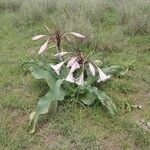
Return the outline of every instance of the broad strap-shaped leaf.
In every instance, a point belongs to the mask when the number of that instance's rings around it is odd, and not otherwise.
[[[53,92],[51,91],[50,91],[44,96],[46,97],[41,98],[39,102],[38,103],[37,109],[31,113],[30,117],[29,130],[29,131],[31,134],[35,132],[36,123],[38,122],[39,115],[48,113],[49,107],[52,102],[55,101]]]
[[[121,67],[116,65],[114,66],[103,68],[102,67],[102,71],[107,75],[119,75],[125,70]]]
[[[54,93],[51,91],[50,91],[44,96],[46,97],[41,98],[39,102],[38,101],[37,112],[41,114],[46,114],[47,113],[49,109],[49,104],[50,106],[51,102],[55,101],[54,97]]]
[[[89,100],[85,101],[87,100],[82,101],[81,99],[81,101],[86,104],[86,103],[89,104],[91,103],[91,105],[93,100],[94,103],[95,99],[98,99],[101,103],[102,105],[106,106],[110,113],[113,115],[117,112],[115,104],[114,104],[110,98],[111,97],[109,97],[103,92],[100,91],[100,89],[99,91],[97,87],[93,87],[90,85],[86,86],[83,87],[82,85],[82,89],[86,89],[87,92],[91,94],[91,97],[89,96],[91,99],[91,100]]]
[[[95,83],[97,81],[98,77],[96,76],[91,75],[90,71],[88,69],[86,70],[87,72],[87,77],[86,81],[87,85],[91,85]]]
[[[29,66],[32,66],[34,70],[36,68],[47,70],[45,71],[50,71],[50,73],[54,75],[55,74],[52,70],[51,67],[51,63],[47,64],[37,60],[32,59],[28,61],[26,61],[20,65],[22,66],[20,67],[23,67],[27,65],[27,66],[29,69],[30,70]]]
[[[81,95],[84,96],[80,99],[85,105],[89,105],[93,104],[97,97],[94,90],[93,89],[90,85],[86,86],[80,86],[79,89],[80,90],[79,93],[85,93]]]
[[[35,132],[35,128],[38,120],[38,113],[36,111],[32,111],[34,112],[31,112],[30,117],[30,121],[28,127],[29,133],[31,134]]]
[[[108,109],[111,114],[114,115],[117,113],[117,109],[116,106],[112,101],[108,100],[107,100],[105,104],[105,105]]]
[[[66,94],[66,93],[61,87],[62,84],[64,80],[62,79],[60,79],[56,81],[55,89],[54,94],[54,98],[57,102],[57,100],[60,101],[64,100],[64,98]]]
[[[83,94],[87,92],[86,86],[84,85],[78,85],[76,89],[77,90],[79,94]]]
[[[83,96],[82,94],[82,98],[80,99],[84,104],[90,106],[88,105],[92,105],[95,101],[97,97],[96,96],[93,92],[86,92]]]
[[[108,96],[103,92],[99,91],[96,87],[95,92],[96,94],[98,99],[102,104],[103,105],[107,107],[109,111],[112,115],[116,114],[117,110],[115,105],[112,101],[109,96]]]
[[[57,80],[51,72],[46,70],[43,68],[37,68],[31,67],[28,69],[32,72],[31,73],[33,76],[34,77],[37,79],[45,79],[50,89],[53,91],[55,90],[55,85]]]

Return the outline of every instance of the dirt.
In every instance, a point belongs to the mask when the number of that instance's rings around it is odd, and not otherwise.
[[[101,150],[115,150],[128,149],[133,150],[135,149],[135,145],[132,143],[134,143],[132,139],[127,136],[126,134],[122,133],[118,134],[113,134],[112,136],[105,139],[102,144]]]

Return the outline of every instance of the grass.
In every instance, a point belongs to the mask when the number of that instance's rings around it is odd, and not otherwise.
[[[149,132],[137,124],[137,121],[143,119],[150,121],[149,83],[150,83],[149,73],[150,69],[150,58],[149,43],[150,39],[149,30],[149,19],[144,19],[143,14],[148,16],[148,1],[138,1],[133,5],[128,5],[132,2],[126,0],[123,5],[117,5],[115,2],[111,3],[106,0],[93,2],[92,0],[82,2],[86,5],[81,5],[81,1],[69,1],[67,0],[58,2],[51,0],[46,0],[42,3],[38,0],[36,5],[33,5],[33,1],[25,1],[20,3],[16,0],[12,0],[6,1],[0,0],[0,18],[1,22],[0,27],[0,43],[1,47],[0,60],[0,112],[0,149],[5,150],[14,150],[69,149],[101,149],[114,150],[118,149],[127,150],[132,150],[136,149],[143,150],[149,149],[150,145],[150,136]],[[106,65],[117,64],[121,65],[128,64],[132,61],[134,61],[128,74],[124,77],[115,80],[111,80],[107,83],[103,84],[103,87],[106,92],[115,102],[118,109],[118,114],[113,118],[108,115],[98,104],[92,107],[84,107],[74,104],[70,101],[63,104],[59,104],[58,110],[51,110],[48,115],[42,118],[38,126],[37,132],[33,135],[29,135],[26,128],[28,124],[30,112],[36,107],[37,101],[42,94],[46,89],[45,82],[34,80],[30,75],[26,75],[20,66],[23,62],[31,58],[40,58],[36,55],[40,44],[31,41],[31,36],[44,32],[42,28],[44,22],[52,29],[55,28],[57,23],[63,30],[74,31],[79,31],[88,36],[86,42],[82,46],[86,53],[90,53],[90,48],[94,49],[93,57],[102,60]],[[125,107],[127,102],[129,106],[136,105],[143,105],[141,110],[135,109],[131,110]],[[136,20],[142,18],[142,24]],[[135,13],[142,16],[136,18]],[[134,21],[134,25],[129,21]],[[135,12],[132,11],[134,7]],[[128,8],[130,11],[125,10]],[[125,14],[125,20],[123,18]],[[138,33],[136,29],[138,27]]]

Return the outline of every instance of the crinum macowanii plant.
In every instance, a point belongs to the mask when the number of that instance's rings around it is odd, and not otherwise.
[[[96,86],[109,79],[110,79],[111,75],[118,75],[123,72],[122,68],[118,66],[114,66],[102,68],[101,69],[99,65],[100,61],[98,60],[92,60],[86,57],[80,52],[72,53],[73,52],[62,51],[61,46],[62,39],[68,42],[72,41],[71,40],[71,36],[75,36],[76,38],[83,39],[86,37],[81,34],[76,32],[71,32],[63,34],[58,30],[56,31],[54,35],[51,35],[48,27],[45,27],[48,32],[48,35],[38,35],[33,37],[32,40],[38,40],[46,37],[46,42],[42,45],[38,53],[41,54],[45,52],[50,48],[52,43],[55,44],[51,47],[56,47],[56,52],[57,52],[54,56],[58,63],[54,64],[50,63],[46,64],[44,62],[32,61],[32,65],[29,69],[32,75],[37,79],[45,79],[49,87],[49,90],[47,94],[39,100],[36,110],[31,113],[30,118],[29,129],[31,133],[35,132],[35,127],[40,115],[47,113],[51,104],[53,103],[57,104],[60,101],[62,101],[67,98],[74,99],[79,103],[82,103],[86,105],[90,105],[95,103],[97,101],[107,108],[112,115],[116,114],[116,106],[108,96]],[[78,97],[78,99],[75,98]]]

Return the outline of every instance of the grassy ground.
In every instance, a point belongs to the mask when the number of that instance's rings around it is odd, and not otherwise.
[[[127,2],[123,6],[112,4],[105,0],[100,4],[96,1],[97,5],[104,6],[99,8],[89,0],[91,9],[84,0],[85,6],[82,6],[80,2],[70,1],[65,0],[62,6],[53,1],[45,0],[46,3],[54,2],[48,8],[46,4],[39,10],[39,0],[36,6],[30,2],[34,9],[29,9],[29,1],[25,1],[26,3],[21,4],[16,0],[8,0],[6,1],[0,0],[0,43],[1,47],[0,60],[0,137],[0,150],[34,150],[61,149],[65,150],[69,149],[110,150],[148,150],[150,147],[150,129],[145,125],[150,119],[150,48],[149,21],[147,9],[149,5],[143,5],[140,0],[134,13],[126,10],[129,5]],[[42,93],[45,89],[45,83],[33,79],[29,74],[25,75],[23,70],[20,66],[23,62],[31,58],[38,58],[37,51],[39,44],[31,42],[31,36],[44,32],[42,26],[44,22],[52,29],[57,24],[64,30],[80,31],[86,35],[86,32],[89,38],[83,46],[86,53],[89,53],[91,48],[95,49],[95,57],[101,60],[106,64],[119,65],[129,64],[132,61],[134,61],[128,74],[124,77],[107,82],[103,87],[107,94],[111,96],[118,108],[118,114],[112,118],[98,105],[91,107],[84,107],[68,102],[59,105],[57,111],[51,111],[48,115],[41,119],[36,133],[32,135],[27,134],[27,127],[30,113],[36,106],[38,99],[43,95]],[[130,110],[131,105],[141,105],[143,109],[136,109]],[[74,17],[67,17],[71,8],[79,14],[69,14]],[[137,122],[145,120],[142,125]],[[133,10],[132,6],[127,9]],[[89,39],[92,39],[89,46]],[[81,9],[79,13],[77,9]],[[92,15],[91,19],[88,15]],[[41,11],[43,9],[46,11]]]

